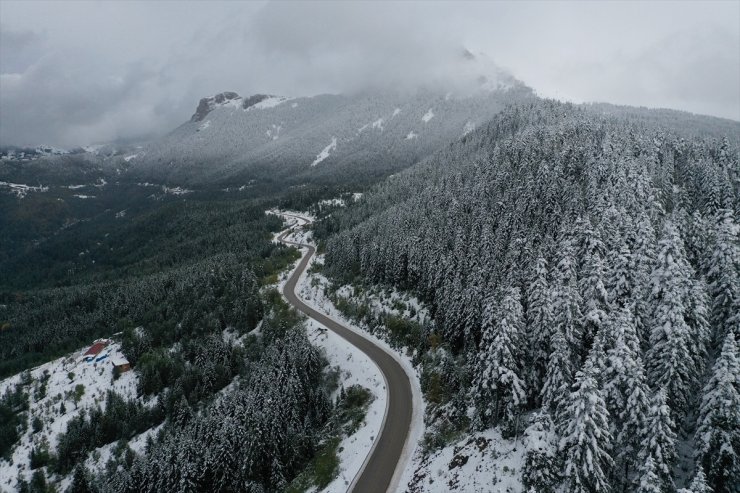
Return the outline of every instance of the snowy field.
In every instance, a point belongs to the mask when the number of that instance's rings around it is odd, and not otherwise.
[[[128,399],[136,396],[137,376],[133,371],[124,372],[114,381],[111,360],[121,356],[119,343],[112,342],[96,357],[102,361],[84,362],[80,356],[90,347],[86,346],[78,351],[30,370],[32,381],[26,389],[29,396],[29,406],[28,428],[21,438],[10,461],[0,459],[0,491],[14,491],[19,473],[29,480],[31,475],[30,467],[30,451],[45,444],[51,452],[56,448],[59,434],[65,432],[69,421],[83,410],[99,407],[104,410],[106,393],[110,390]],[[0,394],[15,387],[21,380],[23,374],[17,374],[0,382]],[[30,425],[36,417],[42,420],[43,426],[41,431],[34,433]],[[75,391],[79,384],[85,387],[82,393],[76,400]],[[40,389],[47,374],[45,395],[41,396]]]

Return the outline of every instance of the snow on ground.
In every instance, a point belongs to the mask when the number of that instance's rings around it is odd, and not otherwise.
[[[143,187],[157,187],[161,189],[164,194],[177,195],[183,195],[194,192],[192,190],[187,189],[180,187],[169,187],[165,185],[160,185],[153,183],[146,182],[142,183],[140,182],[136,185]]]
[[[395,108],[391,117],[392,118],[393,118],[401,113],[401,109],[399,108]]]
[[[123,158],[125,162],[129,162],[133,159],[137,158],[138,156],[138,154],[131,154],[133,155],[126,156]],[[202,124],[201,129],[206,128],[208,127],[206,125],[205,128]],[[208,123],[210,126],[210,121],[209,121],[205,123]]]
[[[183,195],[194,192],[193,191],[179,187],[173,187],[171,188],[163,185],[162,187],[162,191],[166,194],[177,195]]]
[[[384,119],[382,118],[377,119],[379,120],[374,121],[371,125],[373,129],[378,129],[382,131],[384,130],[383,123],[384,123]]]
[[[413,131],[410,131],[405,138],[405,140],[411,140],[418,137],[418,134]]]
[[[124,372],[118,379],[113,380],[113,367],[110,362],[112,358],[122,356],[119,343],[112,342],[96,357],[98,361],[88,362],[82,361],[81,356],[88,349],[88,345],[73,354],[54,360],[29,371],[33,381],[26,390],[29,396],[29,426],[15,448],[10,462],[0,459],[0,488],[14,489],[19,472],[30,480],[30,450],[46,442],[50,451],[55,450],[58,440],[59,434],[66,431],[67,423],[84,409],[99,407],[104,410],[106,393],[109,389],[126,398],[135,397],[138,378],[133,371]],[[21,381],[22,373],[0,381],[0,394],[13,387]],[[36,416],[43,421],[43,429],[34,434],[30,424]],[[48,373],[45,396],[35,394],[41,386],[42,378]],[[73,394],[78,385],[84,385],[84,392],[75,405]],[[59,409],[64,402],[65,414]]]
[[[265,109],[272,108],[292,99],[294,98],[279,96],[271,96],[247,108],[246,111],[249,111],[253,109]]]
[[[319,324],[311,320],[308,325],[312,339],[327,350],[327,355],[332,365],[338,364],[342,371],[342,378],[360,378],[359,384],[371,390],[375,398],[368,411],[365,424],[356,434],[340,442],[341,473],[324,491],[345,491],[371,451],[372,445],[370,437],[376,437],[382,425],[387,394],[384,383],[381,390],[377,385],[378,379],[370,371],[374,371],[384,381],[378,368],[359,350],[331,331],[321,334],[314,331]],[[314,256],[297,284],[298,294],[306,304],[369,339],[392,355],[410,377],[414,403],[413,410],[412,425],[402,459],[406,466],[398,469],[393,483],[398,491],[403,491],[410,473],[411,458],[416,453],[424,428],[423,418],[424,409],[419,382],[419,376],[405,350],[398,352],[391,348],[386,342],[355,326],[341,314],[326,296],[324,291],[326,278],[316,273],[309,273],[314,262],[323,262],[322,256]],[[295,235],[291,234],[286,239],[304,243],[310,240],[310,235],[300,231]],[[280,290],[289,277],[285,275],[279,285]],[[288,216],[290,225],[300,222]],[[381,400],[383,412],[377,413]],[[330,354],[334,354],[335,361]],[[348,382],[345,386],[353,384]]]
[[[206,120],[205,122],[198,127],[197,131],[201,131],[206,129],[210,127],[211,123],[211,121],[210,120]],[[124,159],[126,159],[125,157]]]
[[[0,182],[0,189],[8,189],[11,193],[15,194],[19,198],[23,198],[30,192],[46,192],[49,190],[49,186],[31,186],[23,184],[19,184],[1,181]]]
[[[96,198],[96,196],[92,195],[77,194],[73,194],[73,197],[81,199],[89,199]]]
[[[424,123],[428,123],[435,115],[432,109],[431,108],[422,116],[422,120]]]
[[[519,493],[523,491],[520,476],[526,452],[534,445],[527,438],[521,437],[517,440],[508,440],[503,438],[497,428],[488,430],[469,436],[424,458],[415,457],[413,474],[409,479],[408,492],[445,493],[453,491],[468,493]]]
[[[331,151],[335,150],[337,145],[337,141],[336,137],[332,137],[332,141],[318,154],[316,158],[311,164],[312,167],[315,166],[324,160],[329,157]]]
[[[463,135],[466,135],[470,133],[475,130],[475,125],[473,122],[469,121],[464,125],[463,131]]]

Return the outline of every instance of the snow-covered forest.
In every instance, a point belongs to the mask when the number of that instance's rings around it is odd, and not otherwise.
[[[335,213],[317,226],[317,233],[326,243],[327,272],[339,281],[391,285],[414,293],[429,306],[433,319],[415,341],[419,353],[433,355],[421,379],[435,382],[437,399],[427,409],[427,434],[441,442],[455,430],[464,432],[499,427],[506,436],[519,436],[530,426],[553,426],[558,439],[542,450],[527,455],[522,476],[527,491],[642,491],[735,492],[740,488],[740,364],[740,251],[738,223],[740,175],[737,134],[721,135],[680,114],[667,118],[646,110],[604,111],[547,101],[509,107],[483,127],[425,161],[386,180],[346,210]]]

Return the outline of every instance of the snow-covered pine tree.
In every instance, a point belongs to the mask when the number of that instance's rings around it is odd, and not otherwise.
[[[640,473],[639,482],[635,490],[635,493],[665,493],[665,489],[663,488],[661,479],[658,476],[656,472],[655,462],[653,461],[652,457],[648,457],[643,465],[640,469]]]
[[[575,493],[607,492],[611,490],[608,479],[613,462],[610,453],[612,439],[609,429],[609,416],[594,374],[595,369],[585,364],[583,369],[578,372],[562,415],[567,419],[560,441],[559,448],[565,459],[564,476],[567,491]]]
[[[659,250],[651,281],[652,289],[650,302],[652,306],[650,345],[647,357],[649,382],[657,388],[664,388],[667,394],[668,403],[675,414],[680,414],[686,410],[692,381],[695,377],[695,370],[689,348],[690,329],[685,319],[687,308],[687,297],[691,279],[690,267],[686,259],[680,235],[670,220],[665,223],[663,235],[659,243]]]
[[[526,375],[525,379],[528,392],[532,401],[539,401],[539,393],[544,383],[547,371],[548,359],[553,328],[553,319],[550,295],[550,286],[547,278],[548,274],[547,263],[543,257],[538,257],[534,269],[534,274],[528,290],[526,319],[527,323],[527,364],[525,368]]]
[[[618,250],[609,251],[608,256],[608,264],[610,268],[607,276],[606,287],[608,294],[608,299],[610,304],[616,307],[623,307],[633,302],[634,280],[634,273],[632,269],[633,259],[632,253],[626,243],[622,242]]]
[[[729,209],[722,209],[718,211],[717,219],[715,244],[709,264],[707,277],[709,290],[711,298],[711,322],[716,332],[716,344],[720,344],[731,329],[730,318],[740,311],[740,243],[738,239],[739,226],[736,222],[734,212]]]
[[[618,467],[615,471],[616,478],[627,485],[633,471],[637,453],[640,451],[642,431],[647,418],[648,402],[644,368],[640,354],[634,323],[629,308],[623,308],[616,313],[609,325],[611,330],[617,336],[613,347],[607,350],[606,366],[602,377],[604,395],[612,426],[612,433],[615,438],[615,448]]]
[[[541,399],[543,408],[548,410],[555,419],[558,429],[562,429],[565,423],[562,423],[560,419],[562,409],[566,402],[572,380],[572,364],[570,348],[563,334],[556,328],[552,334],[550,344],[551,348],[551,352],[549,357],[545,381],[541,390]]]
[[[675,425],[671,416],[671,411],[667,402],[667,392],[661,388],[652,397],[642,438],[642,447],[639,454],[640,461],[645,462],[652,460],[655,467],[655,473],[660,479],[662,490],[667,493],[675,490],[672,477],[672,467],[677,458]]]
[[[520,411],[526,400],[524,382],[520,375],[519,358],[520,349],[517,342],[523,330],[523,316],[519,288],[509,288],[497,309],[493,308],[493,302],[489,300],[484,313],[483,337],[475,369],[474,392],[476,407],[480,406],[482,424],[490,422],[496,425],[504,417],[512,423],[517,419]]]
[[[713,489],[707,484],[706,477],[703,471],[700,468],[696,473],[689,487],[678,490],[678,493],[713,493]]]
[[[606,323],[608,308],[608,295],[604,285],[605,271],[603,258],[599,252],[603,247],[602,242],[598,241],[599,247],[594,247],[592,251],[588,252],[581,275],[579,286],[582,303],[581,311],[583,318],[580,324],[582,331],[582,343],[584,351],[589,351],[594,339]]]
[[[527,451],[525,455],[525,461],[522,471],[522,481],[525,491],[536,491],[540,493],[554,493],[558,484],[560,465],[557,453],[557,435],[550,414],[544,411],[534,415],[531,423],[524,433],[524,441]]]
[[[553,311],[553,320],[556,328],[565,338],[573,357],[578,357],[581,350],[581,324],[583,317],[580,310],[581,300],[578,288],[574,250],[570,239],[566,237],[558,244],[559,260],[556,266],[551,296]]]
[[[704,389],[699,415],[695,440],[696,448],[697,467],[706,472],[708,483],[716,493],[735,492],[740,488],[740,360],[738,356],[738,350],[733,331],[729,331],[725,338],[721,353],[713,366],[711,376]]]
[[[648,216],[644,212],[635,223],[635,229],[628,237],[628,246],[632,253],[632,262],[631,266],[634,276],[635,322],[638,336],[643,347],[647,347],[650,335],[650,320],[652,313],[650,301],[651,285],[651,275],[656,257],[656,245],[655,232]]]

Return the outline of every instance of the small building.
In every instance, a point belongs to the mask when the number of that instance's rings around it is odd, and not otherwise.
[[[122,356],[115,356],[111,358],[111,362],[115,370],[119,372],[119,374],[131,370],[130,364],[128,360]]]
[[[110,341],[106,340],[98,340],[84,353],[82,359],[86,362],[91,362],[95,360],[99,355],[108,345]]]

